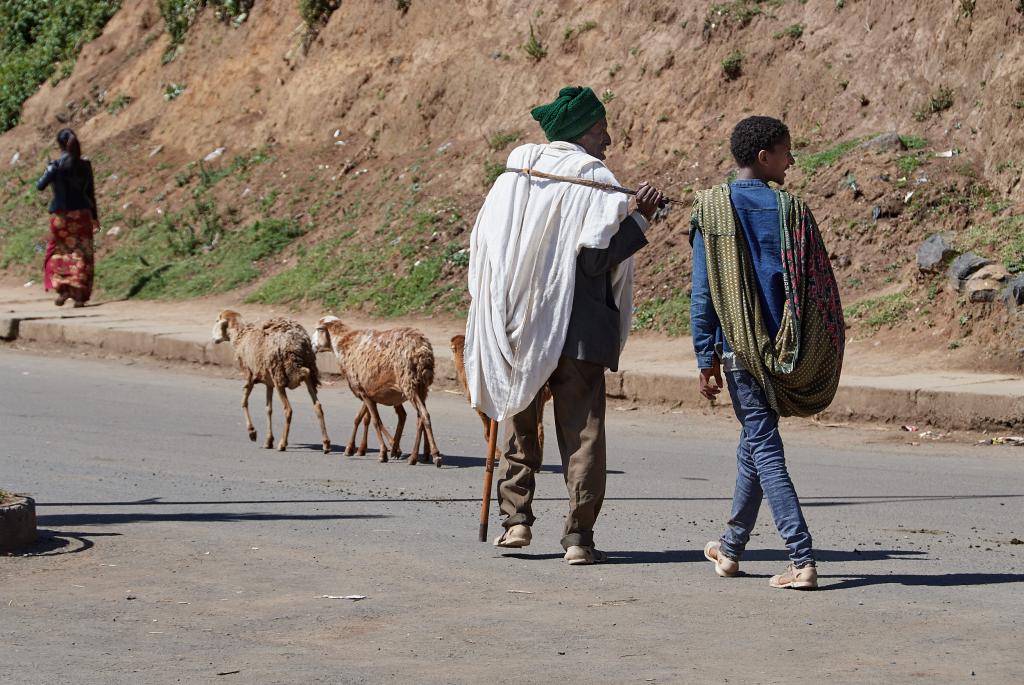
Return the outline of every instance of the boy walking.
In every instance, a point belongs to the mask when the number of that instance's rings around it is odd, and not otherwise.
[[[771,577],[772,588],[817,589],[817,575],[811,536],[787,468],[778,423],[780,416],[808,416],[823,410],[833,399],[839,379],[845,342],[842,309],[831,265],[812,214],[799,198],[767,185],[771,182],[781,186],[793,161],[789,131],[782,121],[755,115],[737,123],[730,140],[731,151],[740,169],[735,181],[698,192],[691,219],[693,256],[691,318],[694,346],[700,371],[699,388],[702,395],[713,400],[721,391],[723,370],[741,430],[737,456],[737,477],[730,518],[721,539],[707,543],[704,554],[720,577],[736,576],[763,498],[767,497],[777,528],[789,551],[791,563],[784,573]]]

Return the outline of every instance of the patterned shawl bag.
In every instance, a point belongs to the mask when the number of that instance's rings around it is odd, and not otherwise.
[[[744,235],[738,227],[727,183],[697,193],[691,216],[692,227],[702,232],[705,244],[710,293],[726,339],[738,358],[764,389],[770,405],[781,416],[810,416],[827,408],[834,398],[841,371],[845,342],[845,324],[837,285],[823,241],[811,212],[801,200],[783,191],[775,190],[778,201],[785,289],[787,305],[777,334],[773,340],[767,332],[757,291],[757,279]]]

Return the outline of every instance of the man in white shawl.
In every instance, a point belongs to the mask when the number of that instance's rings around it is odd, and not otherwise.
[[[472,405],[496,421],[509,419],[498,479],[498,498],[505,531],[493,544],[514,549],[530,545],[535,477],[543,462],[537,433],[543,407],[542,392],[546,383],[552,393],[557,440],[570,502],[561,542],[568,564],[589,564],[605,560],[606,555],[595,548],[593,529],[604,499],[606,480],[605,403],[605,369],[617,370],[619,356],[631,326],[633,254],[647,244],[645,233],[663,195],[646,183],[637,191],[637,210],[627,215],[628,197],[625,193],[529,175],[521,170],[619,185],[603,162],[605,149],[611,144],[603,105],[590,88],[563,88],[554,102],[532,109],[550,144],[525,144],[510,152],[506,172],[495,181],[478,216],[471,238],[469,284],[472,299],[466,329],[465,366]]]

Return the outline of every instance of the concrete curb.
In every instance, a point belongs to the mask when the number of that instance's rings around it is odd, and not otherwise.
[[[818,415],[819,419],[837,421],[864,421],[931,425],[943,430],[1024,429],[1024,397],[1016,395],[918,388],[889,388],[864,385],[842,384],[830,409]],[[140,331],[130,328],[132,322],[124,321],[124,328],[113,322],[90,324],[74,319],[63,320],[0,318],[0,339],[33,343],[83,345],[125,356],[146,357],[204,365],[234,366],[234,358],[229,345],[203,342],[173,333]],[[607,373],[607,395],[612,398],[632,401],[640,404],[706,411],[726,410],[720,401],[714,408],[695,392],[696,375],[641,373],[627,370]],[[444,390],[458,390],[452,359],[436,348],[435,387]],[[328,376],[338,376],[337,361],[329,351],[318,354],[319,369]]]
[[[37,538],[37,525],[34,500],[30,497],[21,497],[12,503],[0,506],[0,553],[7,553],[12,552],[19,548],[32,544]]]

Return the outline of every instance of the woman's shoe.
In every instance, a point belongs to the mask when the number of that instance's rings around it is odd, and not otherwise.
[[[80,308],[85,306],[85,302],[76,300],[73,305],[74,308]]]
[[[58,308],[64,305],[68,298],[66,295],[62,295],[55,298],[54,303]]]

